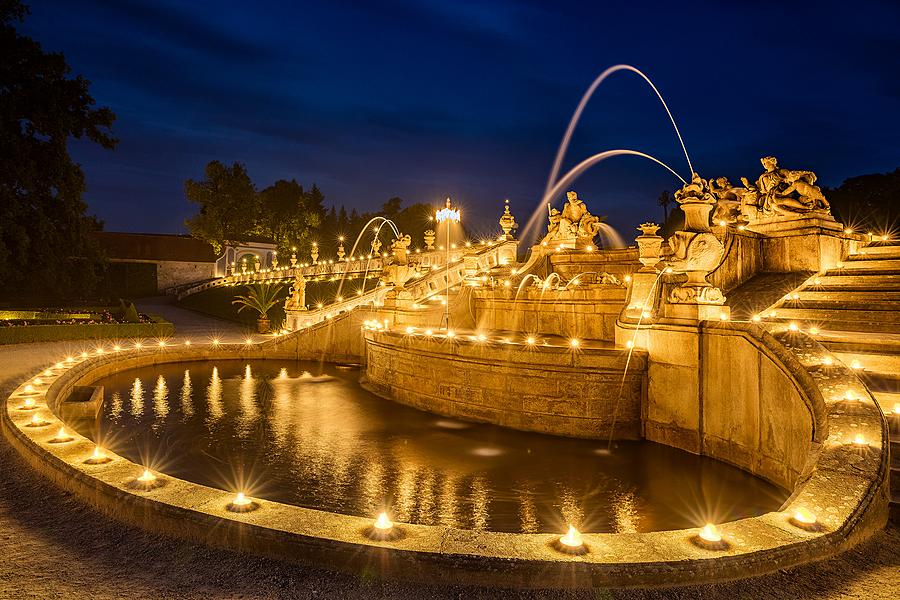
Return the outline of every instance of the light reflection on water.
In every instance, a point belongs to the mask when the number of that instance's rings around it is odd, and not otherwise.
[[[160,365],[126,371],[96,382],[105,387],[107,400],[100,421],[79,423],[79,431],[111,441],[106,445],[135,461],[147,462],[171,475],[229,490],[245,485],[254,496],[342,513],[371,516],[387,508],[395,520],[482,530],[538,532],[564,531],[568,522],[585,531],[647,531],[698,526],[706,520],[720,522],[776,510],[788,494],[733,467],[648,442],[619,442],[608,456],[596,452],[605,442],[565,439],[457,421],[408,408],[374,396],[357,385],[358,372],[326,367],[327,382],[303,372],[320,374],[313,364],[276,361],[222,361]],[[155,383],[152,405],[145,407],[143,385]]]

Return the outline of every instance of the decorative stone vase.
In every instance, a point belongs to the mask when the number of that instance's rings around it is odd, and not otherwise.
[[[435,249],[434,244],[436,237],[435,231],[430,229],[424,232],[424,241],[426,245],[426,251],[432,251]]]
[[[660,252],[663,238],[655,234],[661,227],[654,223],[644,223],[637,229],[643,233],[636,238],[639,252],[639,260],[643,266],[641,272],[655,271],[654,266],[660,262]]]
[[[292,253],[290,259],[290,264],[291,268],[297,267],[296,266],[297,262],[296,251],[292,249]]]
[[[319,252],[317,244],[313,244],[312,248],[311,249],[311,255],[313,265],[318,263]]]
[[[499,223],[503,232],[503,238],[506,240],[512,239],[511,232],[512,231],[517,229],[518,225],[513,215],[511,215],[509,208],[509,200],[505,199],[504,214],[499,218]]]

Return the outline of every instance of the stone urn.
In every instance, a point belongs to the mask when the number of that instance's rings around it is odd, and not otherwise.
[[[426,251],[432,251],[435,249],[434,244],[436,237],[435,231],[430,229],[424,232],[424,240],[426,247]]]
[[[637,229],[643,233],[636,238],[639,252],[639,260],[643,266],[641,271],[645,272],[650,271],[655,271],[654,266],[660,262],[660,252],[663,238],[656,233],[661,228],[657,224],[648,222],[639,226]]]
[[[290,259],[290,264],[291,268],[295,268],[297,263],[296,248],[292,248],[292,253]]]
[[[345,257],[346,254],[345,249],[343,243],[341,243],[338,248],[337,253],[338,259],[339,261],[343,261]]]
[[[313,265],[318,263],[319,251],[317,243],[314,242],[312,245],[311,252],[311,257]]]
[[[504,214],[499,218],[499,223],[503,232],[503,239],[508,240],[512,238],[511,231],[516,230],[518,225],[514,217],[510,212],[509,207],[509,200],[505,199]]]

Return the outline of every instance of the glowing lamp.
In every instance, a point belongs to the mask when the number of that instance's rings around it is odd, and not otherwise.
[[[232,500],[226,507],[228,511],[240,513],[254,511],[259,505],[251,499],[247,497],[243,491],[239,491]]]
[[[405,331],[407,335],[413,334],[415,330],[415,328],[411,326],[407,326]]]
[[[632,349],[634,346],[634,341],[632,340],[627,340],[626,342],[626,346],[628,349]]]
[[[373,522],[373,527],[377,530],[384,532],[390,531],[394,525],[392,521],[389,518],[386,512],[381,512],[378,516],[374,523]]]
[[[752,316],[752,321],[755,322],[760,322],[761,320],[761,316],[757,314]]]
[[[570,346],[573,348],[578,348],[580,344],[580,341],[576,338],[572,338],[570,341]]]
[[[35,408],[35,402],[33,398],[27,398],[24,400],[24,404],[23,408],[26,409],[31,409]]]
[[[816,327],[810,327],[808,331],[809,334],[812,335],[816,335],[819,333],[819,329]]]
[[[81,356],[81,358],[86,358],[88,357],[88,353],[86,351],[82,351]]]
[[[862,368],[862,366],[859,360],[853,360],[850,365],[851,369],[858,370]]]
[[[865,437],[861,434],[856,434],[852,442],[853,446],[862,447],[869,446],[865,439]]]
[[[114,345],[113,349],[115,352],[119,352],[121,349],[120,345]]]
[[[192,340],[187,340],[183,343],[187,346],[190,346],[192,342],[190,341]]]
[[[570,525],[566,534],[558,538],[556,548],[560,551],[567,554],[584,554],[587,550],[583,540],[582,534],[574,527]]]
[[[48,369],[44,371],[43,375],[46,376],[50,376],[52,375],[52,371],[49,369]]]
[[[426,329],[424,333],[425,333],[426,336],[432,336],[433,334],[433,330],[429,329]]]
[[[212,341],[212,345],[216,346],[219,345],[220,341],[217,339],[213,339]]]
[[[723,321],[728,321],[729,319],[729,314],[725,312],[721,312],[719,316],[720,320]]]
[[[454,331],[450,330],[449,329],[446,333],[446,337],[449,338],[454,338],[455,336],[455,335]]]
[[[24,388],[24,393],[27,394],[33,394],[34,392],[34,388],[32,384],[27,384]]]
[[[140,342],[135,342],[134,344],[134,348],[139,349],[143,348],[142,347],[142,343]]]
[[[834,362],[832,357],[830,356],[825,356],[823,359],[823,365],[828,366],[832,366]]]
[[[159,347],[164,347],[166,344],[167,343],[163,340],[160,340],[158,343]]]
[[[245,340],[245,344],[250,345],[252,344],[252,339],[250,338],[246,338]]]
[[[148,469],[144,469],[143,473],[136,480],[142,483],[151,483],[157,480],[157,477]]]
[[[534,337],[529,337],[526,339],[526,343],[529,345],[533,345],[537,342],[536,341]]]
[[[728,548],[728,544],[724,541],[721,533],[717,526],[711,523],[707,523],[698,533],[693,540],[695,544],[705,549],[714,550],[723,550]]]
[[[797,332],[799,330],[799,326],[796,323],[792,322],[791,322],[788,327],[789,330],[793,332]]]
[[[111,460],[104,450],[98,445],[96,445],[91,455],[88,459],[83,462],[93,465],[106,463]]]

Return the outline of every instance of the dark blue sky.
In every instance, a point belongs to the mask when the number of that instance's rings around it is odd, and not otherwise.
[[[111,230],[177,232],[192,209],[183,196],[183,180],[200,177],[208,160],[242,161],[260,189],[280,177],[319,185],[329,202],[371,211],[396,194],[408,201],[438,202],[448,194],[460,201],[474,231],[492,228],[506,196],[522,224],[538,201],[562,134],[583,91],[604,68],[623,61],[644,70],[658,86],[676,117],[695,166],[704,176],[757,177],[760,156],[775,153],[786,167],[814,169],[825,185],[838,185],[845,177],[900,168],[900,2],[888,2],[515,2],[509,1],[291,2],[35,0],[24,30],[51,50],[63,50],[75,72],[90,78],[95,99],[119,115],[114,130],[121,143],[113,153],[75,143],[73,151],[87,173],[89,206]],[[632,74],[619,73],[602,86],[588,108],[567,158],[568,166],[601,150],[624,147],[652,153],[686,176],[687,168],[664,112],[648,86]],[[662,218],[655,200],[661,190],[675,188],[675,179],[657,165],[624,156],[600,164],[574,186],[595,214],[605,214],[627,236],[641,220]]]

